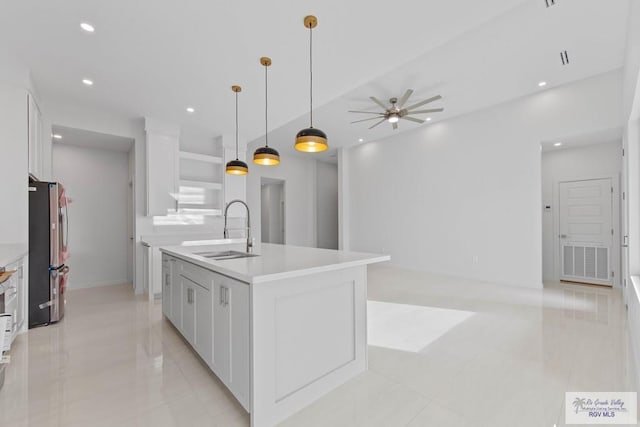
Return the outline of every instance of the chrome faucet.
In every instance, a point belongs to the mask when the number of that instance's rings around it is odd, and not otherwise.
[[[224,213],[224,238],[227,239],[229,238],[229,229],[227,224],[228,222],[228,211],[230,206],[235,203],[239,203],[245,206],[247,213],[247,220],[246,231],[247,235],[246,250],[247,253],[251,253],[253,248],[253,244],[251,235],[250,220],[250,213],[248,205],[244,201],[237,199],[231,201],[226,205]]]

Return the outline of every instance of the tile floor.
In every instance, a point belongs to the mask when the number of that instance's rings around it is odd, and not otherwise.
[[[383,313],[399,331],[375,329],[377,346],[370,346],[368,371],[286,420],[281,426],[386,426],[429,426],[446,427],[469,426],[564,426],[564,391],[636,391],[625,315],[620,291],[596,287],[565,284],[547,284],[544,290],[520,289],[377,266],[369,270],[369,300],[385,302]],[[249,426],[249,417],[161,316],[161,306],[135,297],[127,285],[69,291],[66,317],[60,324],[30,331],[15,341],[4,389],[0,393],[0,427],[24,426]],[[405,327],[406,319],[392,319],[395,311],[418,313],[414,327]],[[378,316],[370,325],[385,324]]]

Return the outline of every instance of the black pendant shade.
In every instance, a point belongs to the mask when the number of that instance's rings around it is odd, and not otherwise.
[[[257,148],[254,153],[253,162],[257,164],[269,166],[272,165],[276,165],[280,163],[280,157],[278,152],[274,149],[267,146]]]
[[[234,85],[232,87],[232,91],[235,92],[236,110],[236,159],[231,161],[227,162],[225,169],[225,173],[232,175],[248,175],[248,166],[245,162],[238,159],[238,135],[239,131],[238,126],[238,94],[241,90],[241,86]]]
[[[298,132],[294,146],[296,150],[304,152],[321,152],[328,149],[327,135],[319,129],[313,127],[313,78],[312,55],[312,29],[317,26],[317,17],[310,15],[304,18],[304,27],[309,29],[310,53],[309,59],[310,67],[310,126]]]
[[[273,148],[268,146],[268,87],[267,72],[268,68],[272,63],[271,59],[267,57],[260,58],[260,62],[265,68],[265,146],[255,150],[253,157],[253,162],[256,164],[266,166],[272,166],[280,164],[280,157],[278,151]]]
[[[226,173],[233,175],[244,175],[248,174],[248,165],[244,162],[238,159],[227,162],[226,167]]]
[[[298,132],[296,136],[295,149],[299,151],[308,152],[321,152],[328,149],[327,138],[326,134],[322,130],[311,127],[309,127]]]

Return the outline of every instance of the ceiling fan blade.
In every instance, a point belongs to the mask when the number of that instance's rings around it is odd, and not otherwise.
[[[398,127],[397,123],[393,123],[392,125],[394,130],[396,130]]]
[[[399,118],[402,119],[412,121],[417,123],[421,123],[421,124],[425,122],[425,120],[415,118],[407,116],[404,116]]]
[[[383,119],[376,123],[367,129],[371,129],[379,125],[387,120],[388,119],[384,118]]]
[[[430,109],[415,111],[411,111],[407,114],[419,114],[436,112],[440,112],[444,111],[444,108],[439,108],[435,109]]]
[[[367,121],[380,119],[380,117],[371,117],[373,118],[368,118],[360,120],[355,120],[357,121],[349,122],[352,124]]]
[[[375,97],[372,96],[369,98],[381,107],[386,111],[388,108],[388,107]]]
[[[413,91],[412,89],[408,89],[402,97],[398,102],[397,104],[399,108],[402,108],[403,106],[407,101],[411,95],[412,95]]]
[[[380,115],[384,115],[384,113],[377,112],[359,111],[352,110],[348,110],[348,112],[353,113],[373,114]]]
[[[428,103],[436,101],[443,98],[441,97],[443,96],[438,95],[428,99],[412,105],[406,108],[408,110],[419,107]]]

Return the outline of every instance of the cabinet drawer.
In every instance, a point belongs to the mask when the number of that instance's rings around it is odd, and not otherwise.
[[[212,287],[213,279],[213,273],[210,271],[196,265],[185,262],[180,262],[180,274],[186,278],[206,289],[211,291]]]

